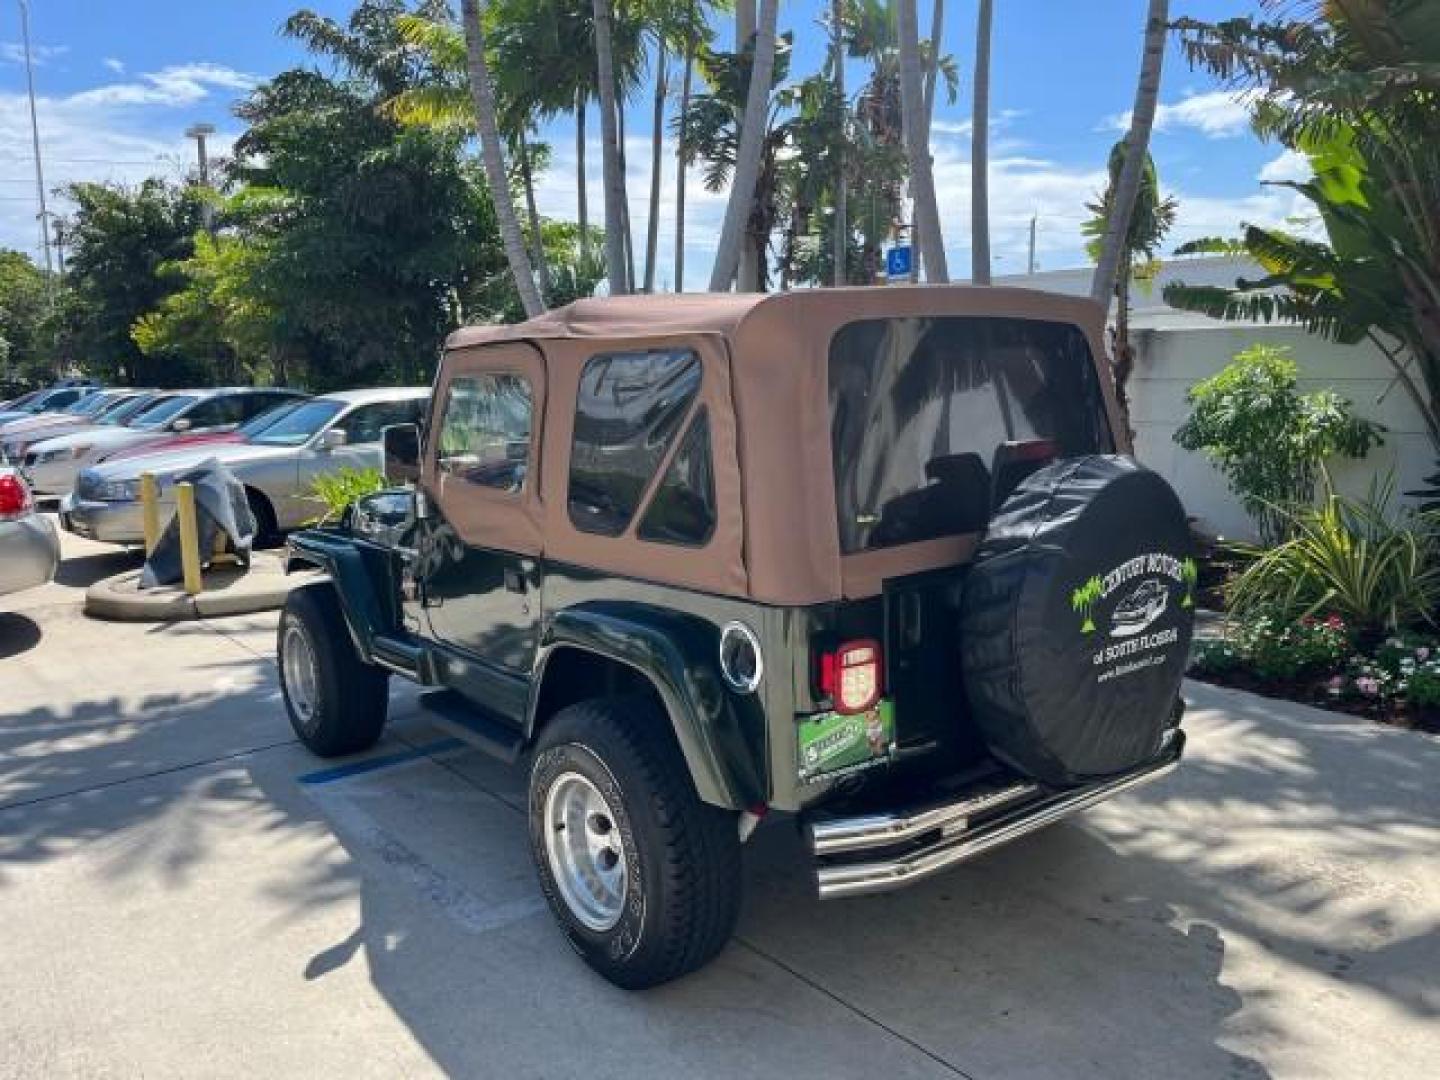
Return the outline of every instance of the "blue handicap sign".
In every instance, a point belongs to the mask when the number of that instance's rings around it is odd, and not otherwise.
[[[886,255],[886,263],[887,275],[891,278],[909,277],[912,272],[912,246],[895,246],[889,249]]]

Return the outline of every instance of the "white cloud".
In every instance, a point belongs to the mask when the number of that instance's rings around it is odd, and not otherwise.
[[[1271,183],[1287,181],[1302,181],[1308,179],[1312,174],[1309,162],[1304,154],[1294,150],[1287,149],[1261,169],[1259,179],[1263,182]]]
[[[34,67],[43,67],[51,60],[66,54],[69,50],[67,46],[31,45],[31,59]],[[21,42],[0,41],[0,64],[24,65],[25,60],[24,46]]]
[[[1172,104],[1160,104],[1157,109],[1154,125],[1156,130],[1192,129],[1209,138],[1227,138],[1246,134],[1250,128],[1250,102],[1245,94],[1220,90],[1206,93],[1191,94]],[[1101,130],[1128,131],[1131,121],[1132,111],[1106,118]]]
[[[107,57],[102,60],[102,64],[111,71],[117,74],[124,74],[126,69],[125,64],[117,58],[111,57]]]
[[[39,96],[36,102],[41,135],[47,189],[53,190],[81,180],[133,184],[153,174],[181,178],[191,169],[196,149],[183,135],[185,125],[196,118],[193,113],[177,111],[224,99],[255,84],[254,77],[219,64],[193,63],[172,66],[64,96]],[[28,183],[33,167],[28,108],[24,92],[0,92],[0,169],[0,174],[7,182],[0,189],[0,247],[12,247],[39,256],[33,189]],[[212,155],[228,155],[234,133],[223,133],[211,142]],[[63,214],[69,209],[63,197],[51,195],[49,208]]]

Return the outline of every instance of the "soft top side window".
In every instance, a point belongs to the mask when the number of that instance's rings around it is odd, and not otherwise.
[[[582,532],[619,537],[629,527],[642,497],[690,411],[700,387],[702,371],[698,356],[689,348],[598,354],[587,361],[581,373],[569,466],[568,509],[571,522]]]
[[[480,373],[457,376],[449,383],[438,435],[438,468],[441,475],[484,487],[517,493],[523,489],[528,472],[533,404],[531,385],[525,377],[515,373]]]

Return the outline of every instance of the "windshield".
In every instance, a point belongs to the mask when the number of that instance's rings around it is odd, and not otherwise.
[[[1069,324],[998,318],[904,318],[851,323],[834,336],[829,357],[829,394],[839,536],[844,554],[983,530],[995,505],[1029,472],[1055,458],[1113,450],[1103,395],[1084,333]]]
[[[101,412],[115,401],[114,395],[105,394],[94,394],[80,400],[66,407],[63,411],[70,415],[85,416],[97,414]]]
[[[235,429],[235,433],[248,439],[274,425],[292,413],[306,403],[303,399],[288,401],[255,416]]]
[[[298,405],[295,409],[264,430],[251,436],[249,441],[254,444],[276,446],[298,446],[306,442],[334,418],[344,407],[339,401],[310,400]]]
[[[129,426],[144,430],[152,430],[164,424],[178,413],[196,402],[199,398],[189,395],[179,395],[162,399],[135,417]]]
[[[133,417],[137,416],[156,403],[158,395],[150,393],[136,395],[123,399],[98,418],[101,423],[109,425],[118,425],[126,423]]]

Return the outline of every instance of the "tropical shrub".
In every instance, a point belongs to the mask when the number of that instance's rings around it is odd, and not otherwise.
[[[1370,633],[1392,631],[1431,622],[1440,599],[1440,550],[1436,528],[1440,515],[1390,508],[1393,480],[1378,480],[1364,499],[1338,495],[1326,479],[1326,492],[1318,505],[1278,507],[1290,538],[1269,548],[1246,548],[1253,560],[1229,586],[1230,613],[1241,618],[1269,612],[1291,621],[1333,611]]]
[[[1288,503],[1307,504],[1314,500],[1317,482],[1326,459],[1337,456],[1361,458],[1382,441],[1382,426],[1354,415],[1350,403],[1330,389],[1301,394],[1297,389],[1297,369],[1288,349],[1257,345],[1236,355],[1221,372],[1193,386],[1186,396],[1192,411],[1173,437],[1184,449],[1203,452],[1222,472],[1256,525],[1267,546],[1287,537],[1292,519],[1282,508]]]
[[[1340,670],[1351,653],[1353,645],[1351,630],[1337,614],[1321,619],[1307,617],[1295,622],[1275,612],[1253,612],[1243,618],[1230,620],[1222,639],[1204,642],[1197,647],[1192,668],[1200,675],[1224,675],[1244,672],[1266,682],[1292,682],[1307,678],[1318,678]]]
[[[323,505],[326,511],[312,523],[319,524],[337,519],[350,506],[362,497],[384,489],[386,485],[384,476],[380,470],[372,468],[360,469],[343,468],[337,472],[319,476],[314,480],[308,498]]]

